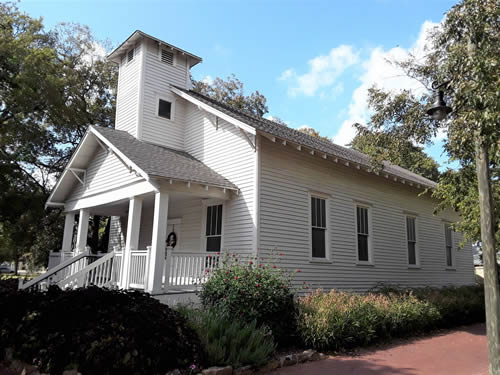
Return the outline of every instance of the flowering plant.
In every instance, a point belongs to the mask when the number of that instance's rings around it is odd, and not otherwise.
[[[258,325],[265,325],[271,330],[276,341],[281,342],[295,334],[295,327],[296,311],[292,286],[293,274],[280,266],[281,259],[272,256],[270,263],[265,262],[263,258],[239,254],[225,253],[221,255],[221,260],[218,268],[210,271],[207,281],[203,285],[199,296],[204,307],[216,309],[219,313],[248,322],[256,321]]]

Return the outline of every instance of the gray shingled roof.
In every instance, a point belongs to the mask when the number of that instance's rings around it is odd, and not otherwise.
[[[176,180],[186,181],[237,190],[237,186],[186,152],[176,150],[144,142],[137,139],[127,132],[109,128],[97,127],[91,127],[102,135],[127,157],[141,169],[150,176],[155,177],[170,178]]]
[[[184,92],[194,98],[232,117],[253,127],[257,130],[271,135],[287,141],[295,143],[313,150],[328,154],[350,162],[358,164],[367,168],[371,168],[370,157],[367,155],[352,149],[338,145],[326,140],[308,135],[297,130],[266,119],[257,117],[248,113],[238,110],[191,90],[186,90],[176,86],[176,88]],[[436,183],[424,177],[388,162],[384,162],[384,171],[389,174],[414,183],[433,188],[437,186]]]

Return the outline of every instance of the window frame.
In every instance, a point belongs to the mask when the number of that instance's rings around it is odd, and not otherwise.
[[[216,252],[211,251],[207,251],[207,237],[206,233],[207,215],[208,207],[222,205],[221,231],[220,235],[221,239],[220,251],[222,252],[224,245],[224,232],[225,222],[226,208],[225,201],[218,199],[202,199],[202,205],[203,209],[202,210],[201,231],[200,250],[205,253],[212,254]]]
[[[157,95],[156,98],[156,103],[155,114],[156,118],[157,118],[163,121],[174,122],[175,116],[175,105],[176,99],[174,98],[170,98],[169,96],[161,95]],[[159,115],[159,110],[160,100],[162,100],[171,103],[171,108],[170,119]]]
[[[373,235],[372,212],[373,208],[371,204],[360,202],[354,201],[354,236],[356,247],[355,257],[357,265],[367,265],[374,266]],[[357,207],[367,209],[368,233],[368,241],[367,239],[368,247],[368,260],[359,260],[359,248],[357,218]]]
[[[405,232],[406,246],[407,264],[409,268],[421,268],[420,258],[419,239],[418,230],[419,232],[418,220],[418,216],[413,214],[406,213],[404,216],[405,220]],[[410,261],[409,250],[408,245],[410,241],[408,237],[408,218],[414,219],[415,240],[414,241],[415,247],[414,245],[415,253],[415,264],[411,264]]]
[[[324,262],[329,263],[331,262],[330,231],[330,214],[329,212],[330,198],[328,194],[321,193],[315,192],[308,192],[308,219],[309,251],[309,261],[314,263],[315,262]],[[325,257],[313,257],[312,252],[312,247],[313,241],[312,234],[313,230],[312,221],[312,208],[311,206],[312,198],[323,199],[325,202]]]
[[[450,222],[445,222],[443,223],[444,235],[444,246],[445,252],[444,254],[445,268],[451,270],[455,270],[456,268],[454,251],[454,241],[453,230],[451,227],[452,223]],[[451,265],[448,265],[447,258],[448,245],[447,240],[447,228],[449,228],[450,234],[450,257]]]

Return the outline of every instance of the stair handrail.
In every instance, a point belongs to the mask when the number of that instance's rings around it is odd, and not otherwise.
[[[54,267],[43,274],[23,284],[19,285],[19,289],[26,289],[38,284],[43,281],[49,278],[53,275],[67,267],[80,260],[90,255],[90,250],[86,250],[81,253],[60,263],[60,264]]]
[[[68,283],[68,279],[71,279],[76,280],[81,277],[85,277],[88,274],[93,270],[97,268],[104,263],[111,259],[115,256],[115,253],[116,252],[112,251],[102,256],[97,260],[93,262],[77,272],[58,282],[57,281],[57,285],[62,286],[64,286],[64,284]],[[82,286],[87,286],[85,285],[79,285]]]

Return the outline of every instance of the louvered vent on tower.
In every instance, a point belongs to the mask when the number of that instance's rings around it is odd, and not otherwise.
[[[173,65],[174,59],[174,54],[171,52],[167,50],[163,49],[161,49],[161,61],[170,65]]]

